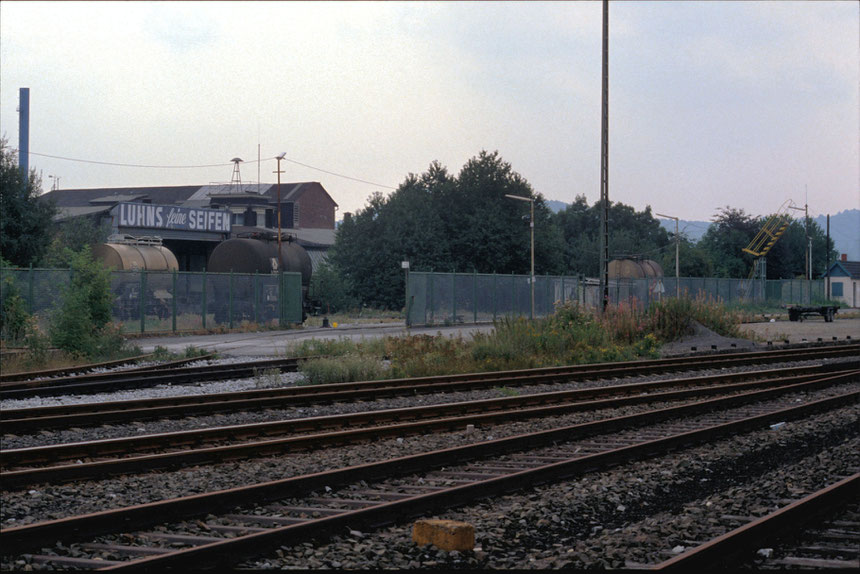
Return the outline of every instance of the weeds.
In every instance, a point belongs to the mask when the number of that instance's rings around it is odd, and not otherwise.
[[[269,368],[260,372],[255,369],[254,374],[254,383],[256,389],[274,388],[282,386],[281,370],[274,368]]]

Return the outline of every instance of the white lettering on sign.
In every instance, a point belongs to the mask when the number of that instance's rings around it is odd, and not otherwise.
[[[189,230],[212,232],[229,232],[231,228],[229,214],[221,210],[203,209],[130,203],[120,203],[118,227],[125,227]]]

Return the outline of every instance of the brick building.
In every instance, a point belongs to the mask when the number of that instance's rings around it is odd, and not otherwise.
[[[158,236],[176,256],[182,271],[202,271],[215,245],[239,232],[260,229],[274,231],[278,229],[279,186],[275,184],[225,184],[220,185],[53,190],[41,198],[55,201],[59,211],[56,220],[61,221],[77,217],[89,217],[97,223],[109,221],[112,233],[136,236]],[[294,182],[280,184],[280,227],[283,234],[293,235],[310,254],[315,267],[324,259],[326,251],[334,242],[337,204],[319,182]]]

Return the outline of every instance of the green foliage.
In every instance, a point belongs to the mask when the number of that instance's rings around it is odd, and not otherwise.
[[[24,338],[30,318],[26,302],[21,295],[12,273],[3,276],[0,285],[0,292],[2,296],[0,303],[0,332],[2,339],[11,342],[19,342]]]
[[[58,223],[53,224],[51,229],[52,239],[41,262],[41,266],[53,268],[69,268],[68,250],[79,252],[85,247],[91,248],[97,244],[106,242],[110,231],[110,222],[106,220],[100,224],[87,217],[77,217]]]
[[[309,292],[311,299],[319,302],[323,314],[349,310],[358,306],[358,302],[351,294],[352,289],[349,280],[331,265],[326,262],[319,266],[312,276]]]
[[[576,197],[574,202],[554,216],[553,222],[559,229],[563,237],[564,251],[564,269],[594,277],[599,275],[601,219],[602,206],[598,200],[592,207],[588,206],[585,196],[581,195]],[[641,212],[621,203],[611,203],[609,209],[609,224],[610,228],[609,249],[611,256],[637,255],[659,260],[670,244],[668,234],[660,225],[659,221],[653,217],[649,206]]]
[[[715,217],[714,222],[702,238],[698,245],[707,255],[713,266],[713,277],[741,278],[748,277],[755,257],[742,251],[756,236],[770,217],[757,218],[747,214],[741,209],[726,207],[721,209]],[[767,279],[788,279],[806,276],[807,228],[803,221],[793,220],[782,236],[778,240],[767,255]],[[827,261],[835,258],[837,253],[832,247],[828,250],[826,235],[814,221],[809,220],[808,232],[812,243],[813,276],[821,276],[826,270]]]
[[[335,244],[328,259],[361,303],[376,307],[399,310],[404,306],[405,276],[400,261],[409,260],[412,269],[469,272],[529,273],[530,263],[529,203],[508,199],[506,194],[535,198],[535,264],[537,273],[556,273],[562,270],[562,236],[551,223],[551,215],[542,197],[496,153],[483,152],[469,160],[456,178],[435,161],[421,176],[412,174],[387,198],[378,193],[370,197],[367,206],[343,222],[338,231]]]
[[[54,345],[74,356],[94,358],[101,356],[113,356],[122,350],[123,341],[118,328],[110,324],[112,295],[110,289],[110,272],[94,259],[87,246],[79,252],[68,251],[71,270],[71,284],[63,290],[60,307],[53,314],[49,331],[51,339]]]
[[[9,148],[6,139],[2,138],[0,142],[0,215],[0,253],[15,266],[25,267],[39,262],[50,241],[48,230],[56,210],[53,203],[39,199],[41,191],[41,181],[35,170],[31,170],[28,178],[23,175],[17,164],[17,153]]]
[[[300,370],[305,378],[300,384],[323,384],[382,379],[385,375],[385,369],[377,358],[356,355],[346,355],[336,358],[330,358],[326,357],[307,360],[302,363]]]

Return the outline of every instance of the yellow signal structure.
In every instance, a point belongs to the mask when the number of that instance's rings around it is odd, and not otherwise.
[[[770,217],[759,232],[753,239],[747,247],[742,249],[743,252],[749,253],[756,257],[764,257],[787,229],[791,222],[791,218],[788,211],[794,204],[791,200],[787,200],[780,208],[778,212]]]

